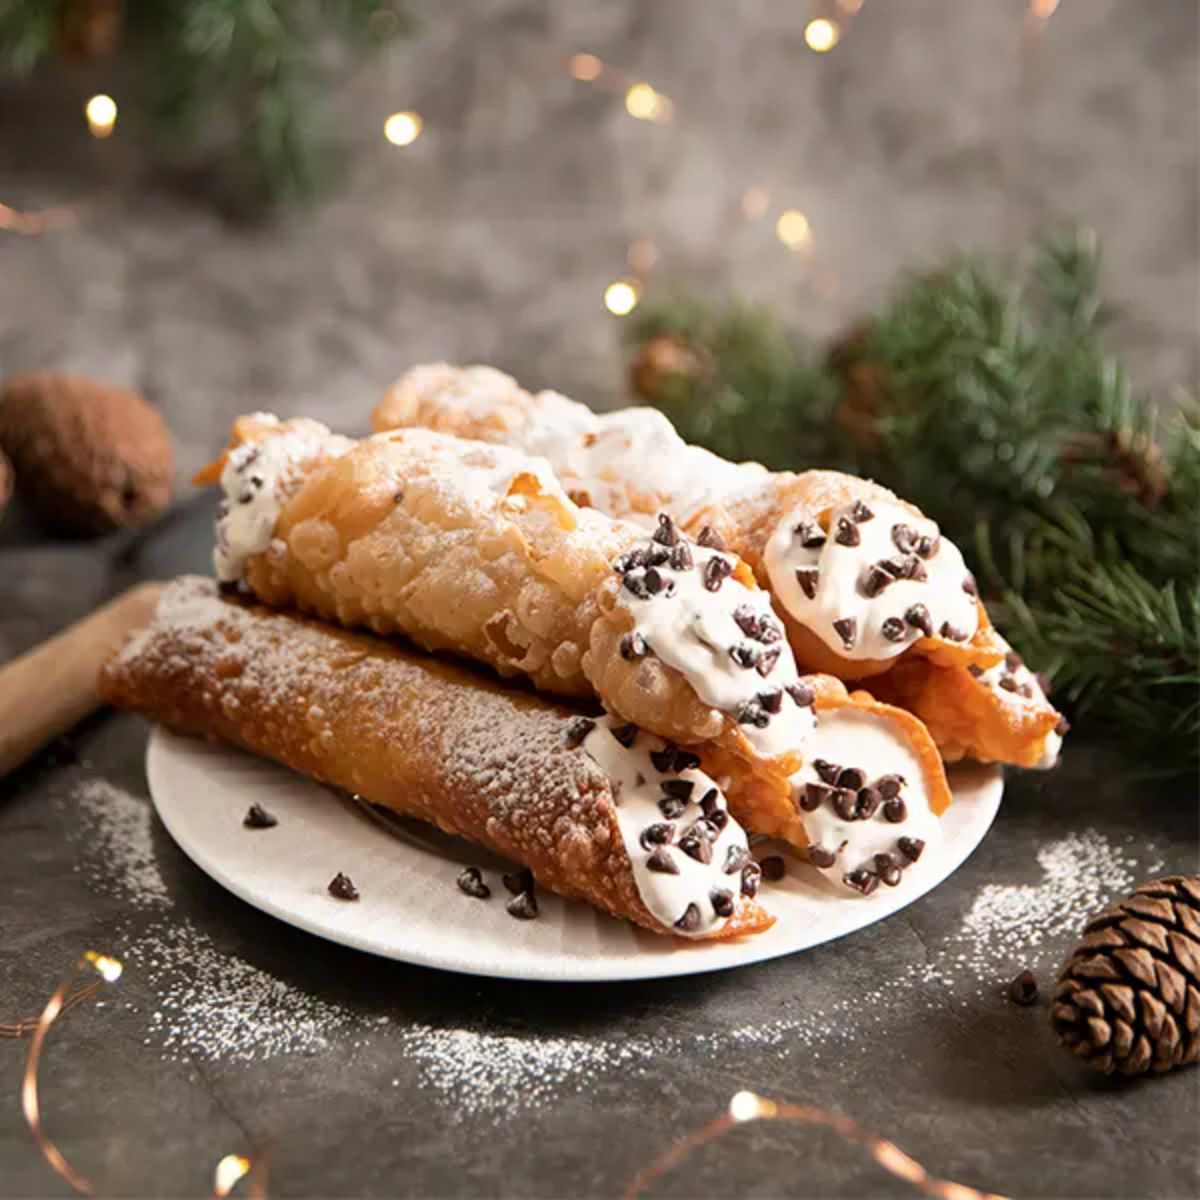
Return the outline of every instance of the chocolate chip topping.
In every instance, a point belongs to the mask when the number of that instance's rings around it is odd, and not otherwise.
[[[681,541],[670,551],[669,564],[673,570],[682,572],[693,569],[694,563],[694,558],[689,544],[685,541]]]
[[[933,635],[933,627],[930,615],[927,608],[922,604],[915,604],[908,609],[905,614],[905,620],[911,626],[917,629],[927,637]]]
[[[695,784],[691,781],[680,779],[662,781],[661,788],[665,794],[679,799],[686,803],[690,800]]]
[[[820,868],[828,868],[834,865],[837,856],[835,851],[820,845],[813,844],[808,847],[808,859],[813,866]]]
[[[346,901],[357,901],[360,897],[358,890],[348,875],[338,872],[329,883],[327,889],[330,895]]]
[[[813,759],[812,766],[821,780],[832,786],[836,785],[842,769],[840,765],[834,764],[822,758]]]
[[[680,748],[675,750],[674,757],[674,771],[678,773],[699,767],[701,763],[700,757],[692,751]]]
[[[903,822],[907,817],[907,807],[903,799],[896,796],[884,802],[883,815],[886,821],[894,824]]]
[[[909,526],[902,524],[894,524],[891,530],[892,541],[901,554],[908,554],[912,551],[917,538],[916,532]]]
[[[669,844],[674,836],[674,826],[668,823],[653,823],[645,828],[640,835],[640,840],[642,847],[649,850],[653,847]]]
[[[278,824],[278,819],[258,803],[253,803],[248,809],[243,819],[243,826],[252,829],[264,829],[273,827]]]
[[[697,538],[698,544],[704,547],[720,551],[724,551],[726,547],[723,539],[716,529],[710,525],[706,525],[701,530]]]
[[[873,817],[883,802],[880,793],[874,787],[862,787],[857,794],[858,813],[859,819],[868,820]]]
[[[762,874],[761,869],[757,863],[749,862],[742,868],[741,883],[742,894],[748,897],[754,897],[758,894]]]
[[[740,871],[750,860],[749,850],[744,846],[735,845],[728,848],[723,868],[724,874],[734,874]]]
[[[763,708],[760,702],[755,698],[742,703],[736,711],[736,719],[739,724],[752,725],[758,728],[766,728],[770,722],[770,716]]]
[[[668,547],[672,547],[678,544],[680,535],[670,515],[666,513],[659,513],[658,518],[658,525],[652,536],[654,541]]]
[[[832,623],[833,628],[842,641],[844,647],[847,651],[852,648],[855,642],[857,633],[857,623],[855,618],[839,618]]]
[[[513,895],[518,895],[524,892],[532,892],[535,886],[533,874],[528,868],[522,868],[517,871],[502,875],[502,881],[506,889]]]
[[[653,872],[665,874],[676,875],[680,874],[680,868],[666,847],[658,847],[651,853],[646,862],[647,868]]]
[[[456,882],[460,891],[474,898],[484,900],[490,898],[491,890],[483,880],[481,871],[476,867],[466,867],[458,876]]]
[[[785,690],[797,706],[802,708],[812,706],[815,701],[815,692],[810,685],[802,681],[786,686]]]
[[[803,567],[795,569],[795,578],[800,588],[809,599],[814,599],[816,594],[819,581],[819,570],[814,567]]]
[[[684,932],[694,932],[699,928],[701,921],[701,915],[699,907],[694,903],[689,903],[683,914],[675,923],[675,927]]]
[[[841,819],[849,822],[859,819],[857,793],[848,789],[838,789],[834,792],[833,807],[835,812]]]
[[[889,617],[882,623],[881,632],[886,639],[892,642],[898,642],[903,640],[905,636],[905,626],[903,621],[895,617]]]
[[[624,574],[646,565],[646,553],[644,549],[635,547],[619,556],[613,563],[613,568],[617,573]]]
[[[1004,658],[1004,664],[1007,668],[1009,672],[1016,672],[1024,666],[1024,662],[1021,656],[1014,651],[1008,651]]]
[[[998,682],[998,686],[1004,690],[1014,693],[1018,690],[1018,685],[1016,679],[1011,675],[1003,675]]]
[[[651,595],[656,595],[664,589],[666,582],[661,574],[656,567],[647,567],[644,574],[644,582],[647,592]]]
[[[735,644],[729,648],[730,658],[740,667],[744,669],[753,668],[757,663],[760,653],[759,646],[744,642]]]
[[[595,720],[584,717],[577,717],[569,723],[566,733],[566,743],[569,748],[575,748],[581,745],[595,728],[597,724]]]
[[[718,592],[724,580],[732,574],[733,567],[727,559],[720,557],[713,557],[706,562],[703,571],[703,585],[709,592]]]
[[[857,523],[862,523],[870,520],[874,518],[874,512],[861,500],[856,500],[853,505],[850,514],[853,521]]]
[[[978,589],[976,581],[972,574],[968,573],[964,578],[962,582],[962,588],[965,593],[974,597],[978,597]]]
[[[720,889],[712,892],[710,898],[714,913],[720,918],[728,918],[733,915],[735,908],[735,898],[731,890]]]
[[[805,520],[801,520],[794,527],[793,532],[802,547],[808,549],[816,549],[822,547],[827,542],[827,536],[817,523]]]
[[[941,625],[939,632],[941,637],[947,640],[958,642],[967,641],[967,634],[963,631],[954,626],[948,620]]]
[[[1031,970],[1026,969],[1016,976],[1008,986],[1008,996],[1011,1001],[1019,1006],[1030,1007],[1036,1004],[1039,996],[1039,991],[1036,977]]]
[[[755,667],[761,677],[766,678],[774,668],[782,654],[782,648],[778,646],[772,646],[760,651]],[[778,711],[777,708],[770,711]]]
[[[632,747],[636,739],[638,731],[637,727],[630,723],[611,729],[612,737],[623,747],[627,749]]]
[[[861,544],[861,535],[855,523],[848,518],[844,516],[838,518],[836,526],[835,541],[840,545],[848,547],[855,547]]]
[[[896,577],[889,568],[887,563],[882,562],[873,564],[867,568],[860,580],[860,589],[865,596],[869,598],[877,597],[885,588],[895,581]]]
[[[857,790],[865,786],[866,780],[865,773],[858,768],[846,767],[841,770],[838,776],[837,783],[839,787]]]
[[[643,636],[636,631],[622,636],[619,646],[619,652],[622,658],[628,661],[635,661],[644,657],[648,652],[648,646]]]
[[[650,595],[645,579],[645,573],[639,570],[638,572],[631,571],[625,574],[623,580],[623,587],[638,599],[647,599]]]
[[[894,861],[889,865],[878,870],[878,876],[881,881],[888,886],[893,887],[897,886],[901,882],[902,876],[902,870]]]
[[[722,811],[719,807],[719,793],[718,789],[714,787],[709,789],[699,801],[701,810],[706,818],[711,818],[716,813]]]
[[[782,710],[783,691],[779,688],[773,688],[757,694],[757,700],[766,712],[773,715],[778,713]]]
[[[679,840],[678,847],[681,852],[701,863],[706,865],[712,862],[712,847],[711,840],[699,832],[694,832],[694,825],[692,829]]]
[[[510,916],[522,920],[531,920],[538,917],[538,905],[535,895],[531,892],[523,892],[511,898],[506,905],[506,910]]]
[[[921,838],[903,837],[898,840],[897,845],[900,854],[912,864],[918,861],[925,847],[925,842]]]
[[[1071,726],[1068,720],[1064,717],[1060,717],[1057,722],[1054,728],[1054,733],[1061,737],[1066,735],[1069,731]]]
[[[924,535],[917,542],[915,548],[917,553],[921,558],[928,559],[934,557],[940,548],[941,541],[940,536],[936,535],[932,536]]]
[[[973,678],[978,679],[983,675],[984,670],[975,663],[972,663],[967,665],[967,671]]]
[[[833,789],[825,784],[813,782],[808,782],[797,792],[796,799],[800,809],[807,812],[816,811],[833,793]]]
[[[878,886],[879,881],[878,877],[865,868],[859,868],[843,876],[843,881],[845,885],[865,896],[874,892]]]
[[[898,795],[901,789],[905,785],[906,781],[903,776],[894,773],[881,776],[874,781],[874,787],[878,790],[885,800],[891,799]]]
[[[785,877],[787,869],[786,863],[783,857],[779,855],[771,855],[765,857],[758,862],[764,880],[771,882],[777,882]]]
[[[669,820],[678,819],[686,810],[686,802],[676,797],[667,795],[659,799],[658,807],[663,816]]]

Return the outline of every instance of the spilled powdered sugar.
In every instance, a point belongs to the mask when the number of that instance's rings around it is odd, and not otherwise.
[[[117,930],[113,947],[123,954],[129,971],[152,995],[137,1014],[144,1022],[143,1041],[167,1058],[246,1062],[335,1049],[345,1055],[385,1037],[398,1057],[417,1066],[418,1086],[440,1099],[453,1116],[488,1115],[498,1119],[584,1091],[605,1075],[649,1073],[683,1049],[771,1048],[778,1059],[800,1047],[809,1058],[882,1034],[895,1020],[899,1000],[908,1011],[930,1011],[996,996],[1016,971],[1027,967],[1046,977],[1090,913],[1131,889],[1137,879],[1163,871],[1150,846],[1116,843],[1092,828],[1045,843],[1036,856],[1043,877],[1031,884],[988,883],[981,887],[953,934],[908,953],[893,974],[821,1008],[808,1007],[776,1021],[692,1030],[687,1036],[530,1037],[472,1029],[446,1028],[353,1011],[299,989],[224,949],[190,920],[169,915],[172,899],[155,858],[151,807],[103,780],[91,779],[76,787],[71,808],[79,819],[82,870],[90,883],[140,909]],[[892,925],[898,946],[913,936],[899,920]],[[116,991],[107,1001],[133,1012]]]

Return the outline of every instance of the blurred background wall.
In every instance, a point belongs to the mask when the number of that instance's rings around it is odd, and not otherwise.
[[[77,204],[75,223],[34,237],[0,232],[0,373],[36,366],[68,368],[139,387],[166,409],[188,471],[207,456],[233,414],[253,407],[307,413],[356,429],[380,391],[406,364],[433,357],[490,362],[603,407],[625,397],[620,321],[603,308],[605,286],[626,273],[631,244],[651,295],[676,288],[769,301],[812,336],[828,335],[880,299],[899,270],[936,261],[956,247],[1021,254],[1035,232],[1063,218],[1094,224],[1106,244],[1108,291],[1118,306],[1117,335],[1140,382],[1160,389],[1198,376],[1198,188],[1200,97],[1196,0],[1065,0],[1033,31],[1024,0],[865,0],[835,48],[819,55],[805,44],[806,5],[775,0],[412,0],[420,29],[373,60],[340,63],[324,105],[336,166],[317,202],[235,220],[221,204],[221,158],[200,156],[167,172],[136,119],[120,118],[110,139],[90,139],[79,108],[94,91],[132,98],[157,66],[131,52],[82,68],[41,67],[31,80],[0,86],[0,202],[19,208]],[[633,120],[614,80],[646,80],[671,102],[671,121]],[[402,150],[383,139],[383,120],[395,109],[421,113],[422,136]],[[807,219],[803,248],[789,251],[775,234],[776,217],[792,207]],[[571,55],[594,53],[616,73],[591,83],[571,77]]]

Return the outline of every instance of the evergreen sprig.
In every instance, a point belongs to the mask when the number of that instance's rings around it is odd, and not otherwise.
[[[1000,622],[1022,653],[1049,672],[1076,723],[1120,735],[1154,767],[1194,771],[1200,759],[1200,429],[1194,402],[1186,397],[1158,407],[1136,392],[1104,339],[1107,309],[1100,296],[1100,248],[1090,231],[1074,230],[1043,240],[1025,271],[1004,270],[980,257],[964,257],[903,281],[881,311],[825,352],[794,338],[767,310],[679,301],[652,307],[632,325],[635,343],[666,336],[687,347],[694,368],[659,380],[654,395],[685,435],[731,458],[753,458],[780,469],[823,465],[871,475],[922,507],[966,552]]]

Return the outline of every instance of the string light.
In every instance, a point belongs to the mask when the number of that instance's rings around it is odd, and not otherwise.
[[[840,29],[836,22],[824,17],[818,17],[809,21],[805,27],[804,34],[805,40],[810,49],[818,53],[824,53],[832,49],[838,44],[841,34]]]
[[[626,316],[636,308],[640,298],[640,288],[636,280],[630,279],[622,279],[609,284],[604,293],[604,304],[609,312],[617,316]]]
[[[423,130],[423,121],[419,114],[411,111],[401,111],[390,114],[384,122],[384,135],[387,141],[396,147],[407,147],[417,140]]]
[[[111,96],[102,93],[92,96],[87,102],[84,109],[90,135],[98,139],[105,139],[112,135],[118,115],[117,105]]]
[[[585,82],[591,82],[597,80],[604,71],[604,63],[596,56],[589,53],[577,53],[571,57],[569,64],[569,71],[575,79]]]
[[[738,1126],[754,1120],[782,1121],[830,1129],[844,1140],[862,1146],[884,1171],[910,1184],[923,1194],[936,1200],[1005,1200],[999,1196],[931,1175],[922,1165],[894,1144],[843,1115],[816,1107],[772,1101],[749,1091],[741,1091],[733,1096],[725,1113],[688,1134],[636,1175],[624,1195],[624,1200],[635,1200],[656,1180],[680,1164],[698,1148],[721,1137]]]
[[[221,1159],[214,1170],[213,1196],[218,1200],[228,1197],[238,1182],[250,1172],[251,1168],[250,1160],[243,1156],[230,1154]]]
[[[811,226],[805,215],[797,209],[787,209],[778,217],[776,224],[776,233],[780,241],[791,250],[797,251],[809,247],[812,242]]]
[[[637,119],[662,123],[671,120],[674,112],[674,106],[668,98],[657,91],[647,82],[639,81],[630,85],[626,91],[625,106],[630,115]]]

